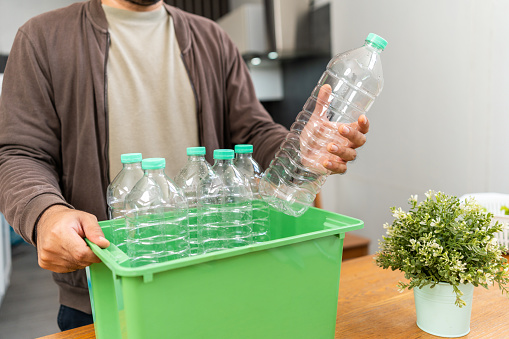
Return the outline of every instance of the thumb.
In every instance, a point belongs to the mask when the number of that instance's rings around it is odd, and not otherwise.
[[[95,244],[102,248],[107,248],[111,243],[104,237],[104,233],[96,220],[91,220],[88,218],[84,218],[87,220],[82,220],[82,224],[83,230],[85,237]]]
[[[359,131],[364,134],[368,134],[367,133],[369,130],[369,121],[365,115],[363,114],[359,117],[358,121]]]
[[[329,84],[325,84],[320,88],[319,92],[317,96],[316,105],[314,110],[313,115],[322,116],[323,116],[332,100],[331,94],[332,90],[331,86]]]

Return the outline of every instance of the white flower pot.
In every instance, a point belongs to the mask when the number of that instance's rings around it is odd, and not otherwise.
[[[468,334],[470,330],[470,321],[474,286],[471,284],[463,284],[458,287],[463,293],[462,299],[467,303],[461,308],[455,305],[456,296],[451,285],[446,283],[440,283],[431,288],[427,286],[420,288],[413,288],[417,318],[417,326],[424,331],[433,335],[444,337],[459,337]]]

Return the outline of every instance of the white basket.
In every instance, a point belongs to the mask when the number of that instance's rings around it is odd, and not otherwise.
[[[493,214],[492,224],[498,221],[499,222],[505,224],[505,229],[501,232],[495,234],[496,237],[499,243],[509,248],[509,216],[506,216],[501,209],[502,206],[505,206],[509,208],[509,194],[496,193],[488,192],[483,193],[476,193],[466,194],[460,197],[459,200],[464,200],[469,197],[474,198],[477,203],[485,208],[488,212]]]
[[[497,238],[498,242],[508,248],[509,248],[509,216],[494,216],[491,223],[495,223],[497,221],[501,223],[505,224],[505,229],[501,232],[496,233],[495,235]]]

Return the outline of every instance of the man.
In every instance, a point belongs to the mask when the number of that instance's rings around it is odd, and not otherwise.
[[[185,147],[203,145],[209,150],[208,161],[214,148],[232,148],[234,144],[249,143],[254,145],[254,157],[266,168],[287,132],[282,126],[275,124],[256,98],[246,67],[236,48],[223,31],[213,22],[166,5],[159,0],[92,0],[40,15],[30,20],[19,29],[8,60],[0,105],[0,207],[9,222],[24,239],[37,247],[39,266],[52,271],[58,287],[61,306],[58,319],[59,327],[64,330],[92,323],[91,310],[84,268],[99,260],[83,241],[85,237],[103,248],[109,245],[96,221],[107,219],[106,188],[117,171],[121,153],[140,152],[146,157],[166,157],[173,166],[166,171],[172,177],[186,161]],[[355,159],[355,149],[363,144],[370,124],[363,115],[353,126],[340,129],[340,133],[349,139],[348,148],[330,143],[327,150],[339,158],[326,166],[335,173],[346,172],[346,162]]]

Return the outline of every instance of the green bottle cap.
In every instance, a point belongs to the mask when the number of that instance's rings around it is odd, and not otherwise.
[[[187,154],[188,156],[199,155],[205,155],[206,153],[206,148],[204,147],[188,147],[187,150]]]
[[[365,41],[366,41],[373,44],[377,47],[383,50],[384,50],[387,45],[387,41],[381,37],[373,33],[369,33]]]
[[[142,161],[142,154],[140,153],[128,153],[126,154],[122,154],[121,157],[121,163],[124,164],[140,162]]]
[[[214,159],[223,160],[234,159],[234,151],[230,149],[215,149],[214,152],[213,157],[214,155]]]
[[[165,167],[165,159],[163,158],[148,158],[142,160],[142,168],[143,170],[160,169],[164,169]]]
[[[253,145],[249,144],[239,144],[235,146],[235,152],[238,153],[244,154],[247,153],[253,153]]]

